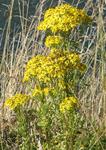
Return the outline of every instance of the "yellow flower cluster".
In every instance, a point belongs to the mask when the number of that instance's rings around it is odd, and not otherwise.
[[[43,89],[35,87],[32,92],[32,96],[35,96],[44,94],[46,97],[49,93],[50,89],[47,87],[46,87]]]
[[[32,58],[32,59],[28,61],[26,68],[26,70],[24,74],[24,77],[23,82],[26,81],[30,81],[28,80],[32,77],[36,77],[37,73],[39,72],[40,75],[41,71],[40,67],[44,65],[44,62],[46,62],[46,57],[41,55],[38,55]]]
[[[50,30],[54,33],[59,32],[67,32],[72,29],[82,24],[86,24],[90,22],[91,20],[91,19],[86,13],[84,10],[76,8],[68,4],[62,4],[58,6],[57,7],[48,9],[45,13],[44,18],[44,20],[39,24],[38,29],[39,30],[43,30],[45,31],[49,29]]]
[[[63,38],[59,36],[48,36],[45,41],[46,48],[47,47],[53,47],[61,44],[63,40]]]
[[[72,109],[76,106],[78,102],[77,98],[76,98],[72,96],[68,97],[66,97],[60,104],[60,111],[63,113]]]
[[[55,79],[59,81],[62,81],[67,71],[75,70],[80,63],[80,59],[79,54],[76,53],[76,52],[61,50],[51,50],[50,54],[47,56],[43,56],[39,55],[34,57],[27,63],[26,70],[25,72],[23,82],[28,81],[32,78],[34,78],[39,81],[42,82],[46,83],[54,80]]]
[[[13,96],[14,97],[9,98],[5,101],[4,106],[8,106],[10,109],[14,109],[18,106],[22,105],[23,104],[29,100],[30,100],[30,96],[23,94],[17,94]]]

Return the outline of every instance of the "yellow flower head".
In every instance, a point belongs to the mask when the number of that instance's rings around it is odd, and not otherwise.
[[[57,7],[48,9],[45,13],[44,18],[44,20],[39,24],[38,29],[39,30],[44,30],[44,31],[49,29],[50,30],[54,33],[59,32],[67,32],[72,29],[82,24],[89,24],[87,23],[91,22],[91,18],[87,15],[85,11],[74,7],[68,4],[62,4],[58,6]]]
[[[47,87],[43,89],[43,91],[46,97],[48,95],[50,90],[49,89],[48,87]]]
[[[66,97],[60,104],[60,111],[63,113],[70,110],[74,108],[74,106],[76,106],[78,102],[78,99],[72,96],[70,97]]]
[[[38,96],[44,94],[46,97],[48,95],[50,90],[49,89],[48,87],[47,87],[43,89],[35,87],[32,92],[32,96]]]
[[[57,46],[61,44],[62,44],[62,37],[58,36],[48,36],[46,39],[45,43],[46,47],[52,47]]]
[[[13,96],[14,97],[9,98],[5,101],[4,106],[8,106],[10,109],[14,109],[18,106],[23,104],[29,100],[30,100],[30,96],[23,94],[17,94]]]

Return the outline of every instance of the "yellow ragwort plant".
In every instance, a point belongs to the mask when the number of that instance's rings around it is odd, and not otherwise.
[[[63,46],[63,48],[54,48],[54,46],[61,45],[61,43],[63,43],[65,39],[64,34],[61,34],[61,32],[65,33],[70,31],[70,30],[75,28],[80,25],[85,24],[89,24],[87,23],[91,22],[91,18],[87,15],[85,11],[74,7],[68,4],[63,4],[53,8],[51,8],[46,11],[44,15],[44,20],[38,25],[38,29],[40,30],[44,30],[45,31],[49,29],[52,33],[54,35],[50,35],[46,37],[45,44],[46,46],[51,48],[51,49],[50,53],[46,56],[40,55],[38,55],[29,60],[26,66],[25,72],[24,75],[23,82],[27,82],[33,80],[34,80],[36,85],[38,82],[41,86],[41,83],[45,84],[46,86],[42,88],[40,86],[40,89],[35,88],[32,93],[32,97],[43,92],[46,96],[49,92],[50,91],[47,89],[58,87],[61,89],[65,89],[68,87],[66,82],[69,80],[65,81],[67,74],[73,73],[73,71],[77,71],[84,72],[86,68],[86,65],[82,63],[79,54],[73,50],[69,50],[68,48]],[[11,98],[6,100],[5,105],[6,105],[13,109],[17,106],[22,104],[30,98],[27,95],[17,94]]]
[[[76,134],[78,130],[79,116],[74,109],[78,106],[78,99],[76,95],[78,91],[78,85],[80,78],[82,74],[86,69],[86,65],[81,62],[80,56],[75,47],[71,46],[72,42],[69,38],[70,32],[71,30],[76,28],[81,25],[88,24],[92,19],[87,15],[85,11],[74,7],[68,4],[62,4],[54,8],[51,8],[46,11],[44,15],[44,20],[40,22],[38,26],[38,30],[47,31],[47,35],[45,42],[46,47],[50,48],[50,52],[46,55],[37,55],[30,59],[27,63],[25,70],[23,79],[23,83],[28,83],[28,87],[30,95],[22,94],[17,94],[10,98],[5,101],[4,106],[7,106],[14,111],[17,106],[22,106],[26,102],[31,99],[34,105],[29,105],[34,107],[34,112],[32,107],[28,110],[18,107],[15,112],[18,119],[17,123],[19,123],[18,127],[20,130],[21,135],[24,140],[23,144],[24,146],[28,145],[28,148],[23,149],[30,149],[29,147],[31,139],[30,135],[26,134],[29,130],[30,125],[34,125],[34,130],[37,129],[34,133],[34,145],[35,143],[35,137],[40,137],[43,149],[51,149],[51,145],[56,136],[62,139],[62,144],[66,144],[66,149],[71,149],[68,147],[72,147],[75,143],[72,138],[77,137]],[[35,113],[35,120],[30,124],[30,121],[33,117]],[[68,135],[64,138],[64,134],[67,130]],[[61,142],[58,140],[56,143],[60,144]],[[59,148],[53,148],[56,149],[61,149],[59,145]]]

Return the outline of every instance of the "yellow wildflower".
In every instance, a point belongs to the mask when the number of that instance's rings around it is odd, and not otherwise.
[[[63,84],[65,74],[69,71],[77,69],[78,64],[80,64],[80,59],[79,54],[78,54],[75,52],[71,52],[67,50],[68,51],[60,50],[52,50],[48,56],[36,56],[30,60],[29,61],[27,64],[25,72],[23,82],[28,81],[32,78],[34,78],[40,82],[47,83],[49,83],[54,80],[59,81],[59,86],[62,85],[64,86],[64,82]],[[61,83],[60,80],[63,80]]]
[[[5,101],[4,106],[8,106],[10,109],[14,109],[18,106],[23,104],[29,100],[30,100],[30,96],[23,94],[17,94],[13,96],[14,97],[9,98]]]
[[[35,87],[32,92],[32,96],[38,96],[44,94],[46,97],[48,95],[50,90],[49,89],[48,87],[43,88],[43,89]]]
[[[49,89],[48,87],[47,87],[43,89],[44,94],[47,96],[48,95],[50,90]]]
[[[62,37],[58,36],[48,36],[46,39],[45,43],[46,47],[52,47],[62,44]]]
[[[76,98],[72,96],[68,97],[66,97],[60,104],[60,111],[64,113],[65,112],[73,108],[75,107],[73,106],[76,106],[78,102],[77,98]]]
[[[59,32],[63,31],[61,32],[67,32],[72,29],[82,24],[86,24],[90,22],[91,20],[91,18],[87,15],[85,11],[74,7],[68,4],[62,4],[54,8],[51,8],[46,11],[44,16],[44,20],[39,24],[38,29],[41,30],[48,30],[48,29],[52,31],[54,33]]]
[[[29,81],[32,77],[36,77],[38,71],[40,75],[41,73],[41,69],[40,68],[46,60],[46,57],[41,55],[38,55],[34,57],[29,60],[28,62],[25,70],[26,70],[24,74],[23,82],[25,82]]]

